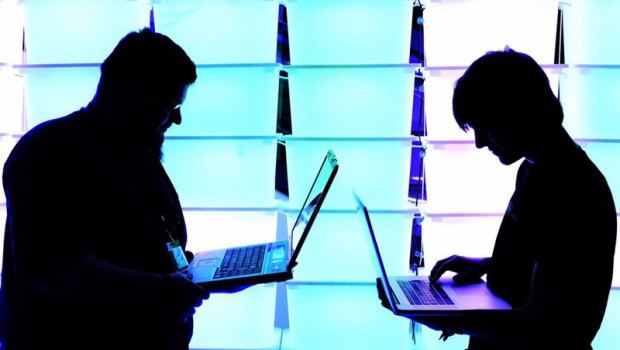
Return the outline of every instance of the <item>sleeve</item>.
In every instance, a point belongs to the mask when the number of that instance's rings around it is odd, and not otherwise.
[[[17,147],[5,165],[4,183],[7,200],[7,210],[14,255],[14,273],[19,277],[23,277],[27,280],[36,280],[37,276],[47,270],[58,268],[79,257],[83,252],[80,247],[80,231],[84,226],[83,206],[80,206],[80,182],[75,167],[66,163],[72,156],[65,150],[59,149],[49,142],[43,142],[29,138]]]
[[[90,222],[88,211],[93,209],[85,203],[90,195],[85,184],[92,179],[84,179],[80,168],[83,164],[75,160],[78,150],[59,147],[49,143],[39,142],[40,147],[23,143],[14,152],[7,163],[3,174],[8,203],[7,207],[13,255],[13,279],[23,287],[40,294],[77,304],[134,312],[160,309],[165,295],[165,285],[164,276],[124,268],[104,261],[89,253],[87,237],[95,223]]]

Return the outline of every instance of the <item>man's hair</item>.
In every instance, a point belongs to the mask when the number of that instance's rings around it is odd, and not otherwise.
[[[531,123],[533,127],[544,125],[561,125],[563,118],[562,106],[550,86],[548,78],[544,71],[533,58],[526,54],[518,52],[507,47],[502,51],[495,51],[489,52],[476,60],[456,82],[452,103],[454,117],[460,128],[466,131],[473,125],[491,125],[504,124],[516,121],[527,123]]]
[[[101,76],[97,92],[98,96],[113,96],[117,93],[126,91],[127,87],[141,89],[147,94],[151,94],[156,98],[164,94],[171,88],[194,83],[197,77],[195,65],[182,48],[165,35],[153,31],[147,28],[127,34],[117,45],[101,66]]]

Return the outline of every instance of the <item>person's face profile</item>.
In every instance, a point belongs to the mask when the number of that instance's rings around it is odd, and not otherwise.
[[[161,134],[165,133],[172,124],[180,124],[182,120],[181,111],[181,107],[185,99],[188,87],[187,85],[183,85],[168,89],[164,92],[158,93],[145,93],[142,97],[140,103],[140,108],[142,116],[141,120],[143,123],[143,127],[147,132]]]
[[[515,162],[524,156],[521,149],[520,143],[521,143],[519,131],[498,118],[507,118],[500,113],[491,118],[488,112],[481,113],[477,121],[469,123],[469,127],[474,130],[475,140],[475,146],[479,149],[487,147],[491,153],[497,157],[502,164],[509,165]]]
[[[181,108],[182,105],[185,100],[188,88],[187,84],[172,90],[171,98],[163,99],[163,103],[161,107],[161,113],[158,113],[156,120],[159,120],[159,124],[157,130],[158,133],[163,135],[172,124],[180,125],[182,121]]]
[[[160,92],[146,91],[141,91],[137,93],[133,103],[131,123],[128,127],[132,129],[134,134],[139,140],[139,142],[145,144],[154,149],[161,149],[164,139],[164,134],[172,124],[180,124],[182,120],[181,112],[181,108],[186,96],[188,85],[179,85]]]

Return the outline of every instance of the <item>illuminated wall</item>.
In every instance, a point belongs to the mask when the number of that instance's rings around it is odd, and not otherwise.
[[[518,164],[502,167],[491,153],[475,149],[473,132],[463,133],[453,120],[451,105],[453,84],[473,60],[490,50],[501,50],[507,45],[516,50],[528,53],[545,69],[553,89],[560,96],[565,112],[565,127],[595,162],[606,176],[617,203],[620,196],[620,175],[616,160],[620,151],[620,132],[618,94],[620,90],[618,28],[614,21],[620,13],[620,3],[613,1],[575,0],[568,4],[552,0],[536,1],[482,0],[460,1],[429,1],[424,12],[426,67],[425,95],[429,150],[425,160],[428,201],[425,208],[427,219],[424,226],[424,239],[427,262],[430,266],[449,252],[473,256],[490,256],[492,249],[492,243],[513,188]],[[562,7],[566,64],[554,64],[558,6]],[[620,286],[620,265],[617,261],[613,285]],[[585,205],[579,203],[579,184],[575,184],[575,205]],[[452,249],[446,248],[446,241],[456,242]]]
[[[553,67],[558,1],[463,1],[429,2],[424,13],[426,66],[425,95],[429,150],[425,160],[428,199],[423,239],[427,266],[433,266],[437,260],[455,253],[468,256],[491,256],[494,238],[513,190],[518,163],[507,167],[500,164],[495,156],[488,151],[475,149],[473,132],[464,133],[454,121],[451,105],[454,84],[470,63],[488,51],[502,49],[507,45],[516,50],[528,53],[541,64]],[[547,71],[553,86],[557,86],[557,72]]]
[[[284,285],[262,284],[235,295],[215,295],[198,310],[192,348],[381,348],[386,344],[405,349],[412,347],[408,320],[394,317],[378,304],[373,283],[374,274],[350,192],[356,188],[369,207],[389,271],[394,274],[407,274],[413,214],[422,211],[426,265],[453,253],[475,256],[490,256],[496,231],[513,188],[516,166],[504,167],[490,153],[474,149],[472,133],[463,133],[453,121],[450,102],[454,82],[472,61],[486,51],[509,47],[530,53],[545,69],[565,108],[567,128],[605,173],[617,200],[620,196],[620,171],[616,160],[620,150],[619,96],[620,90],[620,30],[614,24],[620,13],[620,3],[601,0],[574,0],[563,6],[567,64],[554,65],[558,0],[460,0],[424,1],[425,65],[409,64],[413,0],[286,0],[291,64],[281,64],[276,57],[279,2],[275,0],[159,0],[154,2],[119,0],[28,0],[23,2],[0,0],[0,159],[2,163],[19,137],[38,123],[67,114],[87,104],[95,93],[100,63],[127,32],[149,26],[151,9],[154,27],[181,45],[198,66],[198,81],[190,88],[183,108],[184,124],[170,128],[164,147],[164,166],[178,189],[189,231],[188,248],[193,251],[274,240],[291,225],[327,149],[333,149],[340,163],[340,170],[299,260],[294,280]],[[411,119],[415,73],[423,71],[427,130],[425,176],[428,200],[415,209],[407,199],[412,142]],[[276,133],[280,79],[288,79],[292,135]],[[284,200],[275,197],[274,184],[278,143],[286,146],[289,197]],[[285,321],[275,320],[278,312],[286,315]],[[620,284],[618,266],[613,284]]]

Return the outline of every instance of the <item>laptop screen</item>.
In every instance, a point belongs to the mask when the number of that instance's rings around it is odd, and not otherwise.
[[[299,213],[295,223],[291,231],[291,236],[289,240],[291,249],[291,258],[289,262],[289,269],[293,267],[290,265],[294,263],[305,240],[308,232],[317,215],[331,185],[338,169],[338,162],[332,150],[328,150],[315,179],[311,187]],[[296,239],[300,239],[294,248],[293,244]]]
[[[370,219],[368,210],[356,192],[352,192],[358,207],[357,209],[362,221],[369,250],[375,270],[376,276],[380,278],[385,292],[393,312],[396,312],[396,303],[388,282],[388,277],[380,253],[379,248]]]

